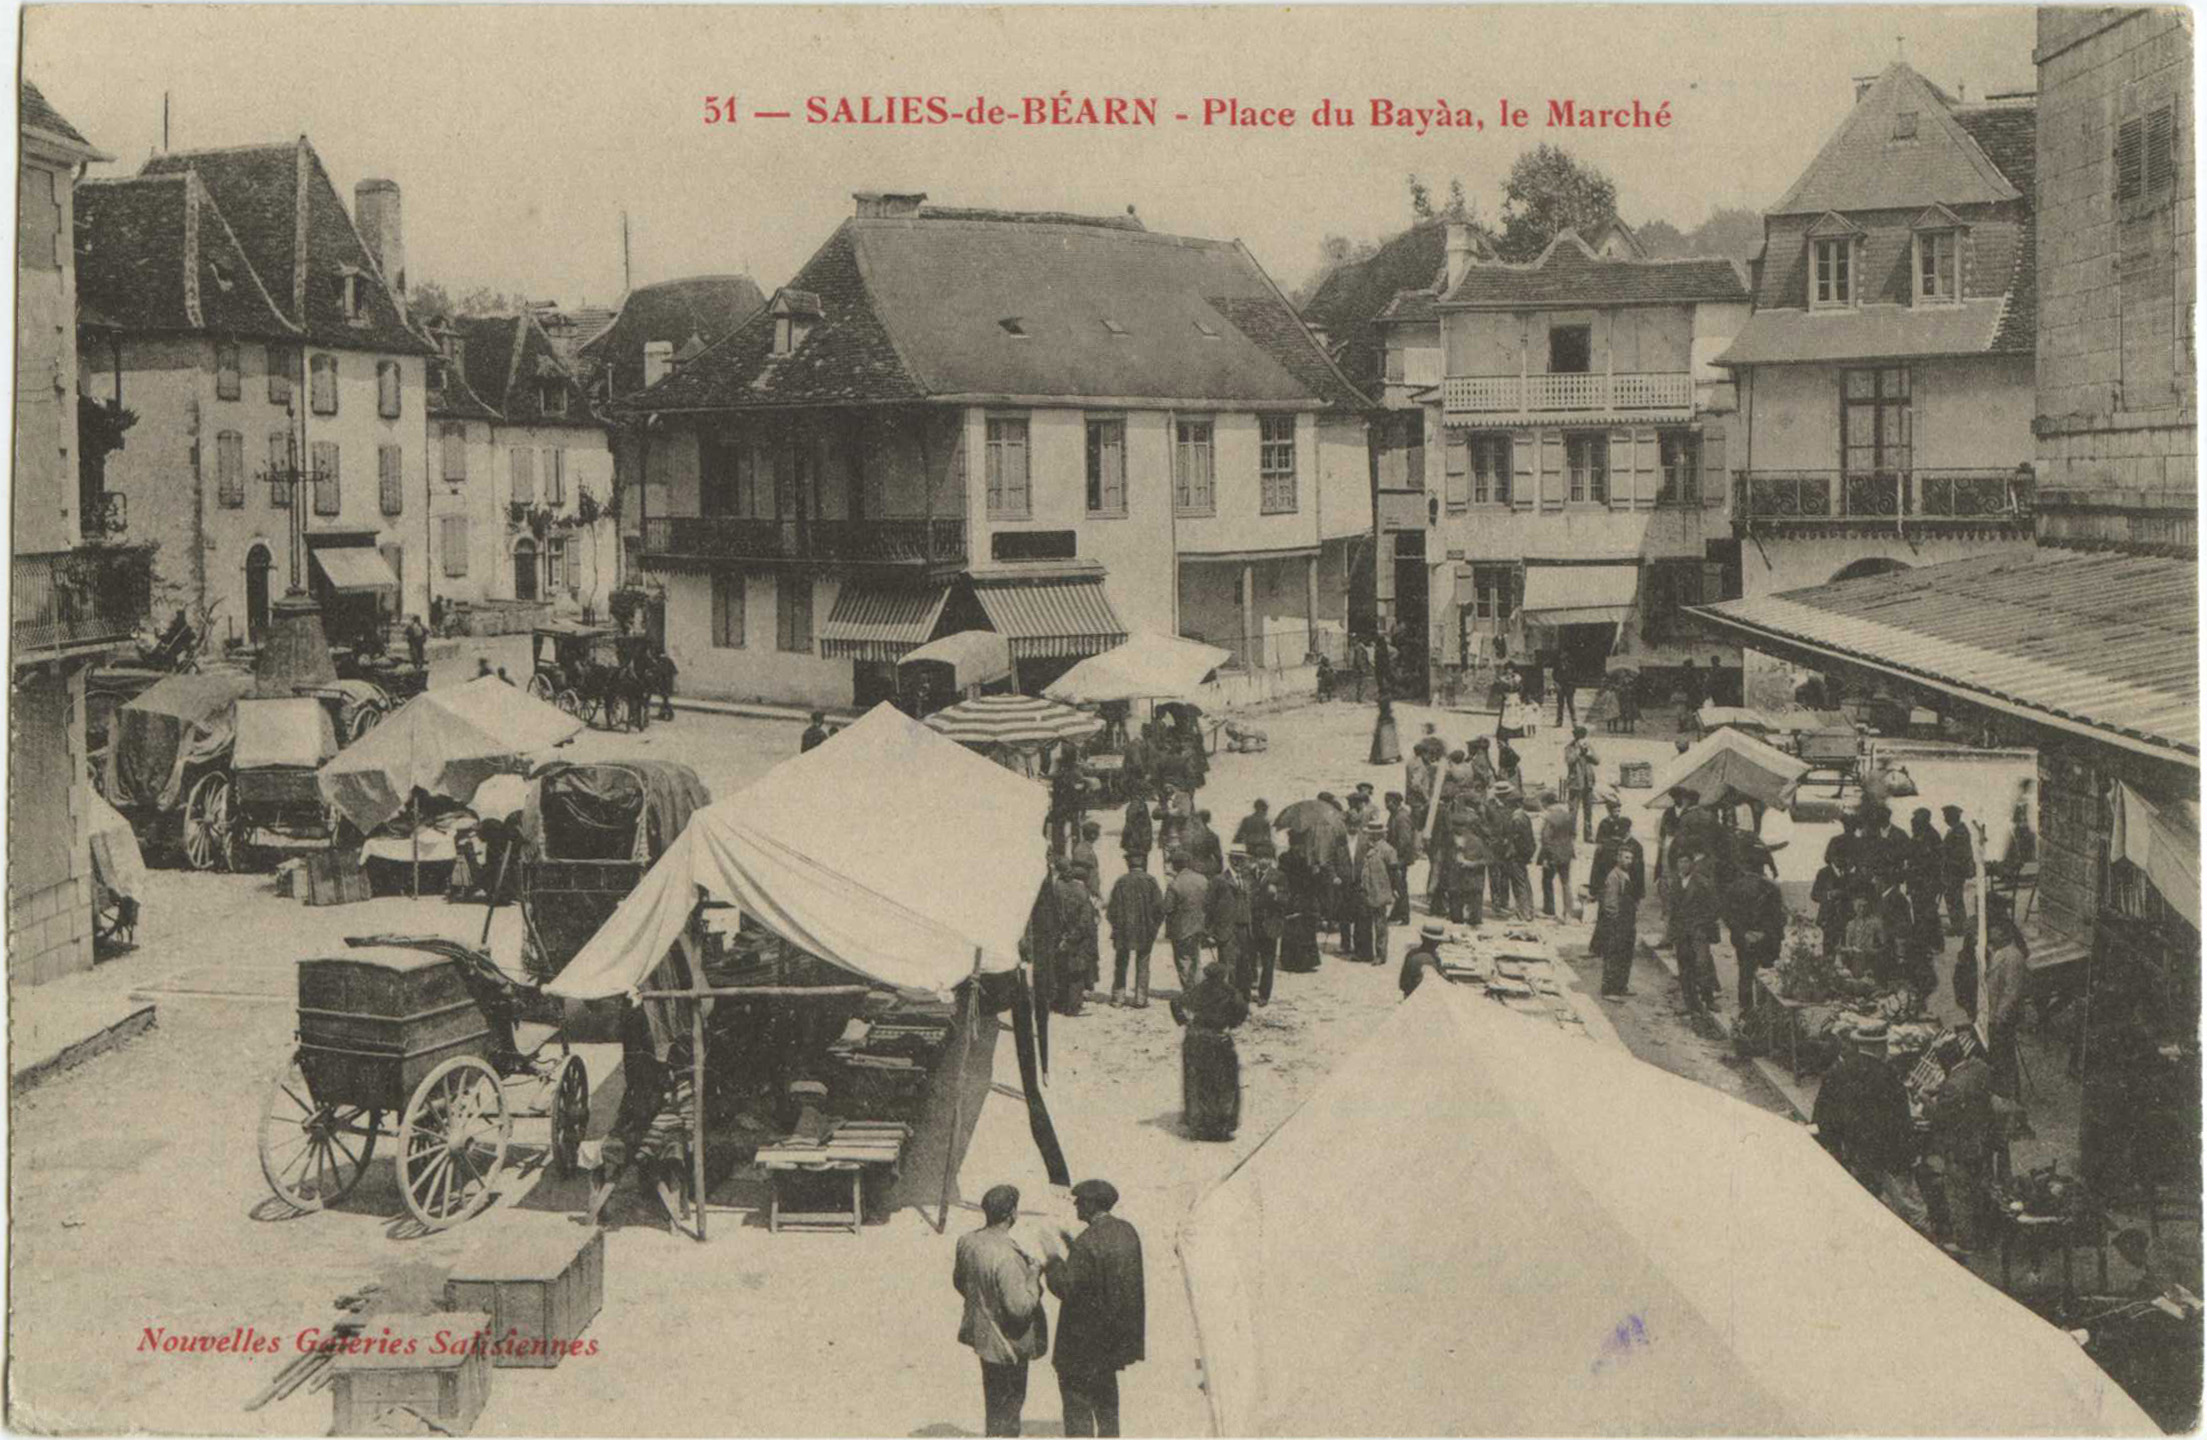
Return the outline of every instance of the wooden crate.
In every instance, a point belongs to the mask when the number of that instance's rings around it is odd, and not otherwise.
[[[491,1029],[466,984],[460,961],[425,953],[394,950],[374,954],[310,959],[298,962],[298,1030],[301,1059],[318,1102],[352,1103],[387,1110],[402,1109],[413,1089],[443,1061],[459,1054],[487,1055],[491,1047]]]
[[[552,1368],[558,1365],[603,1306],[605,1245],[602,1229],[584,1234],[562,1216],[509,1213],[454,1266],[447,1280],[446,1304],[456,1310],[486,1310],[492,1317],[491,1364],[500,1367]]]
[[[389,1349],[335,1355],[331,1367],[334,1435],[468,1434],[487,1401],[491,1364],[477,1337],[492,1324],[488,1314],[472,1312],[377,1316],[367,1327],[363,1338],[390,1340]]]
[[[325,851],[307,856],[305,904],[320,906],[356,903],[371,899],[370,885],[356,853]]]
[[[1652,788],[1652,762],[1642,761],[1630,761],[1620,764],[1619,788]]]

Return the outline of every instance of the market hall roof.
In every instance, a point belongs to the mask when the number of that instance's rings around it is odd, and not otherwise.
[[[1704,302],[1746,302],[1750,293],[1734,262],[1718,256],[1655,260],[1602,258],[1574,232],[1566,229],[1533,261],[1524,265],[1473,260],[1453,287],[1436,302],[1443,309],[1586,307],[1626,304],[1688,304]]]
[[[1811,588],[1697,607],[1688,612],[1751,648],[1831,656],[2022,718],[2191,766],[2199,765],[2198,566],[2192,560],[2042,548],[1978,557]]]
[[[616,403],[630,412],[704,411],[792,405],[1047,399],[1294,409],[1362,409],[1368,403],[1337,369],[1249,253],[1241,244],[1158,235],[1115,217],[1095,223],[1047,215],[921,209],[915,213],[846,219],[788,286],[820,300],[821,317],[785,355],[776,352],[777,317],[763,310],[643,394]]]
[[[409,321],[369,251],[313,146],[303,134],[295,142],[164,154],[150,157],[140,171],[141,178],[191,173],[234,236],[253,275],[285,319],[313,344],[335,348],[410,354],[430,354],[430,343]],[[347,276],[358,278],[359,317],[347,317],[344,292]],[[147,263],[165,263],[167,255],[145,256]]]

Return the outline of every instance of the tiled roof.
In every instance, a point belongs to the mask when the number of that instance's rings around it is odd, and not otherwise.
[[[1920,307],[1879,305],[1844,311],[1759,310],[1749,316],[1736,339],[1715,363],[1728,366],[1869,359],[1890,359],[1981,354],[1993,349],[2002,328],[2004,305],[2001,300],[1972,300],[1961,304]]]
[[[1431,323],[1440,319],[1437,304],[1439,297],[1436,291],[1430,288],[1400,291],[1381,313],[1380,319],[1395,323]]]
[[[498,334],[485,336],[485,354],[477,356],[475,338],[461,316],[433,324],[430,332],[441,351],[448,342],[460,350],[457,364],[441,355],[428,361],[425,373],[428,413],[433,419],[499,422],[505,418],[490,397],[500,395],[510,355],[510,338],[502,348]],[[481,376],[490,387],[488,395],[477,389],[471,377]]]
[[[1948,97],[1903,63],[1894,63],[1879,76],[1796,183],[1768,213],[1787,214],[1918,208],[1937,201],[1951,205],[1993,203],[2016,198],[2019,190],[1958,120]],[[1895,138],[1896,117],[1915,116],[1913,138]]]
[[[241,337],[297,342],[300,332],[281,314],[220,213],[189,173],[169,176],[86,181],[76,188],[74,208],[79,323],[117,329],[153,331],[212,331]]]
[[[1911,678],[1997,709],[2197,766],[2199,741],[2198,566],[2191,560],[2038,549],[1972,558],[1807,589],[1701,607],[1690,612],[1752,647],[1797,646]]]
[[[644,350],[647,343],[663,341],[679,348],[694,334],[709,343],[722,339],[765,303],[760,289],[749,277],[741,275],[705,275],[672,280],[637,288],[627,295],[614,319],[581,345],[579,353],[588,365],[612,368],[612,395],[625,396],[643,388]]]
[[[1147,227],[1132,213],[1116,216],[1098,216],[1056,211],[1014,211],[978,208],[923,205],[918,212],[921,219],[973,220],[997,223],[1026,223],[1085,226],[1126,231],[1144,231]]]
[[[1424,222],[1391,238],[1370,257],[1335,268],[1303,307],[1304,318],[1327,332],[1337,364],[1351,382],[1375,393],[1384,383],[1385,343],[1379,320],[1387,315],[1399,294],[1431,289],[1440,283],[1446,268],[1446,221],[1438,219]]]
[[[97,156],[97,152],[89,140],[49,103],[35,84],[25,79],[20,85],[20,124],[26,129],[36,129],[69,142]]]
[[[1474,261],[1439,303],[1442,308],[1572,307],[1646,303],[1677,304],[1747,300],[1749,293],[1736,267],[1728,259],[1705,257],[1659,260],[1609,260],[1598,257],[1573,233],[1565,230],[1534,263],[1523,265]]]
[[[140,172],[143,177],[192,172],[231,228],[251,266],[282,313],[315,344],[336,348],[418,354],[429,353],[429,343],[410,325],[390,291],[313,147],[302,135],[296,143],[174,153],[150,157]],[[364,319],[357,323],[344,315],[344,280],[348,271],[360,275]]]
[[[2037,318],[2036,295],[2036,172],[2037,109],[2035,102],[2027,104],[2010,103],[1956,108],[1954,118],[2021,194],[2024,214],[2014,252],[2006,313],[1991,348],[1997,351],[2035,351]]]
[[[550,339],[532,317],[476,317],[455,317],[450,323],[463,341],[462,362],[467,389],[490,404],[509,425],[596,425],[581,386],[558,358]],[[540,388],[546,382],[556,383],[566,394],[566,407],[562,413],[546,413]]]
[[[1028,396],[1173,400],[1228,405],[1362,405],[1253,259],[1236,243],[1168,237],[1126,226],[937,218],[920,216],[846,220],[789,284],[821,301],[822,315],[792,355],[773,356],[774,316],[763,311],[657,385],[635,409],[711,409],[794,404],[894,402],[931,397]]]

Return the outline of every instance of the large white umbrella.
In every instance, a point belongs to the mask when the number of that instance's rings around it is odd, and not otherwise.
[[[1200,688],[1215,670],[1232,659],[1229,650],[1195,641],[1138,631],[1117,647],[1079,662],[1045,690],[1046,697],[1068,703],[1087,704],[1141,699],[1186,701],[1200,699]]]
[[[364,832],[371,832],[404,810],[415,788],[467,803],[485,780],[523,758],[567,741],[582,729],[584,722],[494,677],[483,677],[466,684],[424,691],[319,770],[317,783],[325,799]]]
[[[1084,738],[1103,728],[1101,718],[1044,698],[1019,695],[994,695],[971,698],[926,717],[923,724],[948,738],[969,745],[1033,745]]]

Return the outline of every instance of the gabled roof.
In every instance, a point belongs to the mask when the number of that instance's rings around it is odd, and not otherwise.
[[[97,150],[85,136],[79,131],[48,102],[36,85],[26,79],[21,82],[19,90],[20,103],[19,122],[23,131],[36,133],[49,142],[58,142],[62,148],[77,151],[84,159],[105,161],[114,158]]]
[[[188,172],[194,174],[235,235],[245,257],[281,313],[315,345],[418,355],[432,348],[407,319],[363,241],[311,143],[302,134],[295,143],[170,153],[149,158],[139,174],[148,177]],[[363,319],[357,324],[344,314],[344,285],[347,274],[359,276]]]
[[[593,426],[597,424],[580,384],[559,359],[549,337],[531,316],[457,316],[449,323],[462,342],[461,366],[466,389],[510,425],[562,425]],[[547,413],[543,406],[543,385],[556,384],[567,396],[565,413]]]
[[[2034,96],[1955,108],[1953,117],[2018,190],[2024,209],[2001,328],[1991,348],[2000,351],[2036,351],[2036,184],[2037,104]]]
[[[161,176],[86,181],[75,192],[76,272],[80,323],[105,328],[159,332],[209,331],[242,337],[297,343],[301,334],[271,298],[222,214],[189,172]]]
[[[1406,292],[1433,291],[1443,282],[1446,265],[1446,220],[1438,219],[1423,222],[1387,240],[1372,256],[1335,268],[1303,307],[1304,319],[1326,332],[1336,363],[1351,382],[1375,392],[1384,382],[1385,343],[1378,321],[1417,318],[1394,310]]]
[[[1863,227],[1834,211],[1827,211],[1810,226],[1807,232],[1811,238],[1823,238],[1835,236],[1859,236],[1867,233]]]
[[[745,275],[719,274],[681,278],[640,287],[628,293],[611,322],[581,345],[578,354],[591,366],[611,368],[612,396],[625,396],[643,388],[644,348],[649,343],[662,341],[679,348],[694,334],[709,343],[725,336],[765,303],[759,286]]]
[[[1944,204],[1933,204],[1918,214],[1910,224],[1910,229],[1916,231],[1957,229],[1966,228],[1966,223]]]
[[[2016,199],[2021,192],[1957,119],[1950,99],[1904,63],[1895,62],[1876,79],[1793,187],[1770,210],[1771,215],[1916,208],[1933,203],[1980,204]],[[1914,137],[1895,140],[1895,116],[1915,115]]]
[[[475,345],[460,316],[436,322],[429,331],[441,354],[428,362],[425,374],[428,413],[432,418],[444,420],[477,420],[495,423],[503,421],[503,413],[470,381],[470,375],[483,374],[491,386],[490,395],[501,395],[504,371],[509,362],[509,350],[501,346],[495,333],[486,337],[484,357],[477,357]],[[458,350],[457,363],[449,356],[451,347]]]
[[[945,217],[923,211],[915,216],[846,219],[792,281],[789,290],[817,297],[822,315],[791,354],[774,355],[774,315],[764,310],[623,408],[655,411],[1015,397],[1171,401],[1257,407],[1364,406],[1364,397],[1341,376],[1262,270],[1240,244],[1166,236],[1128,225]],[[1017,317],[1019,334],[1001,322]]]
[[[1682,304],[1747,300],[1749,291],[1732,261],[1717,256],[1654,260],[1617,260],[1600,258],[1572,231],[1566,230],[1554,238],[1538,259],[1525,265],[1474,261],[1438,304],[1443,309],[1573,308],[1625,304]]]

